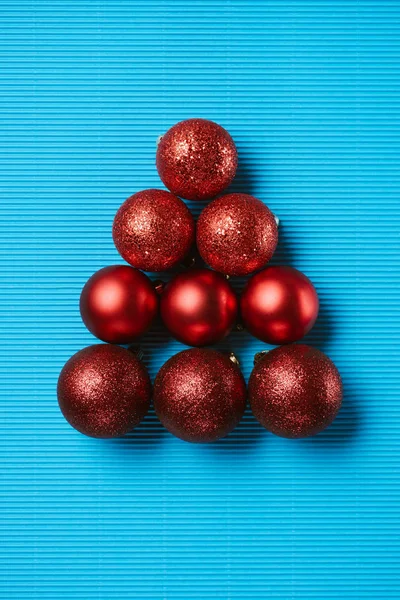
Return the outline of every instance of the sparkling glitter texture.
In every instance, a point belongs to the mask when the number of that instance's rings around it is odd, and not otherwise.
[[[236,193],[223,196],[214,200],[202,211],[197,226],[197,246],[204,261],[214,269],[228,275],[246,275],[264,266],[270,259],[275,251],[278,239],[278,230],[273,214],[261,201],[249,195]]]
[[[249,397],[253,414],[264,427],[276,435],[288,438],[301,438],[314,435],[325,429],[334,419],[341,405],[342,399],[342,385],[339,373],[333,362],[321,351],[303,344],[279,347],[267,353],[257,361],[249,380]]]
[[[168,270],[183,260],[194,242],[195,228],[193,217],[183,201],[176,196],[166,191],[154,189],[149,189],[137,193],[126,200],[119,209],[116,214],[113,225],[113,237],[116,248],[123,258],[134,267],[148,271],[156,272]]]
[[[251,334],[265,342],[275,345],[285,344],[299,340],[312,328],[318,315],[319,305],[318,295],[311,281],[302,273],[296,269],[286,266],[271,266],[253,276],[248,282],[241,296],[241,313],[244,325]]]
[[[78,352],[69,359],[60,373],[57,390],[59,405],[64,416],[71,426],[87,436],[98,438],[111,438],[124,435],[138,425],[148,411],[151,394],[151,384],[146,368],[131,352],[120,347],[112,345],[92,345]]]
[[[238,304],[236,296],[232,288],[224,276],[208,269],[192,269],[178,275],[168,283],[162,293],[160,306],[161,316],[165,325],[172,335],[185,344],[195,346],[211,345],[224,338],[229,332],[233,326],[237,315]]]
[[[168,360],[160,370],[156,378],[154,388],[154,406],[159,419],[172,434],[186,441],[197,443],[213,442],[225,436],[236,427],[244,413],[246,401],[246,388],[244,379],[238,367],[226,356],[214,350],[206,349],[190,349],[179,353]]]
[[[157,149],[156,163],[159,176],[167,188],[174,193],[189,200],[205,200],[213,198],[224,190],[232,181],[236,172],[238,160],[236,147],[229,133],[223,128],[214,122],[202,119],[190,119],[178,123],[167,131],[162,137]]]
[[[104,341],[121,344],[130,343],[142,335],[150,326],[157,313],[158,307],[158,298],[151,280],[143,273],[126,265],[114,265],[98,270],[86,283],[82,291],[80,299],[80,308],[82,319],[86,326],[95,336]]]

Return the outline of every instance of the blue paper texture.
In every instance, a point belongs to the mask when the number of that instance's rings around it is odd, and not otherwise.
[[[399,363],[400,3],[395,1],[217,1],[110,0],[0,1],[1,382],[0,593],[1,600],[137,600],[399,599],[399,478],[400,438]],[[279,248],[273,262],[302,269],[315,284],[321,299],[321,317],[305,340],[326,352],[342,371],[345,393],[343,408],[331,428],[312,439],[292,441],[274,437],[261,428],[248,411],[240,426],[227,438],[210,446],[185,444],[164,431],[152,411],[137,430],[121,440],[102,441],[86,438],[69,427],[58,410],[56,380],[65,361],[81,348],[96,341],[79,320],[79,290],[95,269],[122,262],[113,245],[110,228],[117,208],[133,192],[150,187],[162,187],[155,168],[155,139],[175,122],[190,117],[210,118],[227,128],[238,144],[240,168],[231,190],[251,193],[263,200],[281,220]],[[156,326],[143,340],[144,356],[152,377],[169,356],[184,348]],[[235,332],[218,347],[235,350],[247,379],[255,353],[268,347],[246,334]],[[197,216],[203,204],[188,203]]]

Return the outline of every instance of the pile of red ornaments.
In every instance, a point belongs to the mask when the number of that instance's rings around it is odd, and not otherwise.
[[[64,416],[73,427],[87,435],[100,438],[116,437],[127,433],[141,421],[149,409],[152,389],[148,372],[135,353],[116,344],[131,344],[147,331],[158,313],[171,335],[186,345],[198,347],[180,352],[166,362],[156,376],[153,393],[155,411],[163,425],[176,436],[189,442],[212,442],[230,433],[243,417],[247,394],[245,381],[235,358],[210,349],[199,348],[217,343],[231,331],[240,315],[243,326],[254,336],[267,343],[282,346],[256,356],[254,368],[249,380],[248,393],[252,412],[263,426],[276,435],[292,438],[306,437],[320,432],[332,422],[341,406],[342,388],[340,376],[333,362],[320,351],[304,344],[293,344],[310,331],[318,315],[319,302],[314,286],[304,274],[288,266],[266,266],[278,244],[278,229],[275,217],[263,203],[250,195],[235,193],[220,195],[235,177],[238,161],[236,146],[228,132],[216,123],[201,119],[190,119],[176,124],[159,141],[156,158],[157,170],[168,191],[149,189],[136,193],[125,201],[116,213],[113,225],[113,237],[116,248],[129,265],[108,266],[98,271],[88,280],[81,293],[80,308],[83,322],[94,335],[109,344],[94,345],[77,352],[65,365],[58,380],[58,400]],[[195,242],[201,257],[210,268],[189,268],[174,277],[166,285],[151,281],[142,271],[161,272],[181,264],[190,253]],[[196,201],[213,200],[203,209],[196,226],[189,210],[180,197]],[[238,301],[227,277],[249,275],[256,272],[248,281]]]

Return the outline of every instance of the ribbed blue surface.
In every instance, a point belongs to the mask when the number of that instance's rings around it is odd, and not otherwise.
[[[399,114],[400,4],[395,1],[194,1],[0,1],[0,15],[1,365],[1,598],[5,600],[252,599],[399,599],[399,462],[400,453],[399,350],[399,265],[400,119]],[[94,341],[80,321],[78,303],[81,286],[97,268],[120,261],[111,239],[111,223],[117,207],[129,194],[147,187],[161,187],[154,165],[156,137],[177,121],[192,116],[212,118],[230,130],[240,150],[240,172],[232,188],[262,197],[281,220],[281,237],[276,262],[289,263],[305,271],[315,281],[322,303],[320,320],[308,340],[330,354],[344,378],[345,404],[335,424],[317,438],[295,442],[273,437],[259,427],[250,414],[230,437],[209,447],[188,445],[165,433],[152,413],[138,430],[124,439],[106,442],[88,439],[71,430],[59,413],[55,391],[59,371],[69,355]],[[157,328],[144,340],[145,358],[153,377],[161,364],[182,347]],[[264,346],[244,334],[234,333],[222,347],[236,350],[247,378],[254,353]]]

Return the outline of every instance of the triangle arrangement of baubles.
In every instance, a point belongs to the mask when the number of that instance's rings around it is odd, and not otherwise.
[[[159,139],[156,155],[157,171],[167,190],[151,189],[136,192],[121,205],[115,216],[112,233],[116,248],[127,264],[106,266],[92,275],[83,288],[80,299],[80,310],[83,322],[92,334],[104,342],[84,348],[70,358],[60,373],[57,390],[59,405],[66,420],[79,432],[95,438],[111,438],[124,435],[138,425],[148,412],[152,398],[157,416],[168,431],[185,441],[199,443],[213,442],[229,434],[242,419],[248,398],[254,417],[271,433],[288,438],[299,438],[318,434],[333,421],[341,405],[343,392],[340,375],[334,364],[322,351],[305,344],[295,344],[311,330],[318,316],[319,300],[313,284],[305,274],[289,266],[267,266],[278,244],[278,220],[262,201],[246,193],[223,193],[234,179],[238,165],[238,153],[231,135],[217,123],[203,119],[188,119],[173,126]],[[172,336],[190,348],[174,355],[161,367],[152,386],[148,372],[136,351],[128,346],[145,334],[158,315]],[[256,354],[252,373],[247,386],[236,358],[208,347],[223,339],[238,323],[252,335],[277,348]],[[144,272],[163,272],[181,266],[167,283],[151,280]],[[183,199],[201,202],[208,201],[196,223]],[[228,281],[234,276],[250,276],[239,298]]]

